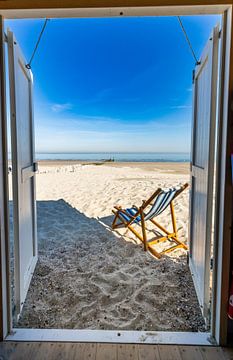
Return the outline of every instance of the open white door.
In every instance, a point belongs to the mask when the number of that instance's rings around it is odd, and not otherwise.
[[[219,26],[216,26],[211,35],[201,57],[199,66],[197,65],[194,73],[193,96],[193,125],[192,144],[191,167],[191,185],[190,208],[190,233],[189,246],[190,250],[189,257],[189,262],[198,298],[204,317],[208,320],[210,304],[210,268],[212,221],[213,195],[214,169],[215,147],[216,118],[218,63]]]
[[[15,298],[16,314],[19,315],[26,297],[27,293],[37,260],[37,240],[36,217],[35,177],[36,165],[35,161],[34,140],[33,108],[32,87],[32,74],[30,70],[26,68],[26,63],[18,44],[12,32],[8,30],[7,34],[9,67],[10,95],[11,119],[12,164],[13,200],[14,241],[15,273]]]

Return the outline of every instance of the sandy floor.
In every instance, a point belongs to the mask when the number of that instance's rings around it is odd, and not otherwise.
[[[167,187],[189,181],[188,164],[135,164],[129,163],[119,164],[89,165],[43,162],[39,167],[37,178],[37,195],[39,259],[18,326],[37,328],[78,328],[101,329],[164,330],[204,331],[204,324],[198,305],[190,273],[186,261],[186,254],[184,250],[178,250],[160,260],[153,258],[150,254],[143,251],[141,244],[135,240],[134,236],[124,230],[112,231],[110,225],[113,217],[111,211],[115,203],[123,206],[140,205],[142,200],[147,198],[159,187]],[[186,242],[188,229],[188,189],[179,198],[175,203],[180,239]],[[162,224],[169,226],[170,220],[166,211],[159,219]]]

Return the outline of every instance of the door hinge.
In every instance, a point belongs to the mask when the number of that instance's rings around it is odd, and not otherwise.
[[[195,77],[195,69],[193,69],[192,74],[192,82],[194,85]]]
[[[33,164],[33,171],[36,172],[38,171],[38,164],[39,163],[35,162]]]

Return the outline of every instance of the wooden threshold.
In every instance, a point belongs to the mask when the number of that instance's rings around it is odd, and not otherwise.
[[[5,360],[23,360],[28,359],[39,360],[44,359],[81,360],[87,359],[92,360],[124,360],[128,359],[147,360],[216,360],[228,360],[233,359],[233,348],[187,346],[165,345],[143,345],[121,344],[78,343],[26,342],[2,342],[0,345],[0,359]]]

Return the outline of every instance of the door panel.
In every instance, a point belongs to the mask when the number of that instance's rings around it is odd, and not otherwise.
[[[189,261],[190,267],[199,302],[203,312],[204,317],[208,318],[210,302],[210,270],[212,219],[214,166],[215,142],[216,114],[217,81],[218,65],[218,52],[219,30],[218,26],[214,28],[202,55],[200,60],[200,64],[196,67],[194,75],[193,96],[193,125],[192,144],[191,167],[191,185],[190,208],[190,229],[189,248],[190,246]]]
[[[36,219],[35,177],[34,127],[33,122],[32,89],[32,74],[30,70],[25,67],[26,63],[18,44],[12,32],[8,30],[7,36],[8,42],[9,75],[10,85],[11,126],[12,158],[13,207],[14,233],[15,280],[15,298],[16,314],[19,315],[26,297],[27,293],[37,260],[37,242]]]
[[[210,72],[208,60],[208,56],[204,63],[200,65],[200,69],[196,74],[196,87],[195,91],[196,95],[196,108],[195,127],[195,131],[193,159],[192,164],[200,167],[205,168],[208,162],[209,122],[209,113],[210,97],[210,93],[205,85],[210,83]]]

